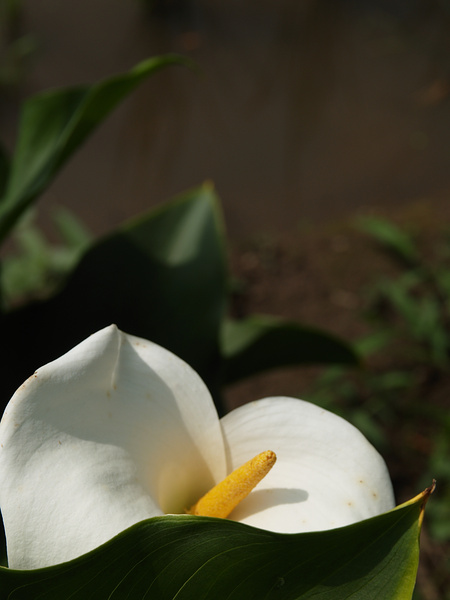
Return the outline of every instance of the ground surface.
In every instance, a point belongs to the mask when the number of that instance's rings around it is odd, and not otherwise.
[[[232,309],[237,317],[253,313],[267,313],[293,319],[331,331],[347,340],[354,341],[371,331],[371,326],[364,317],[373,285],[382,278],[399,276],[399,269],[389,256],[366,235],[355,229],[353,219],[303,230],[295,234],[275,236],[261,235],[232,246],[231,255],[232,272],[236,280],[236,291]],[[401,345],[400,353],[376,359],[368,368],[375,372],[386,373],[409,369],[418,382],[418,388],[399,391],[398,395],[386,397],[386,403],[392,403],[385,422],[380,412],[378,423],[384,431],[381,451],[387,462],[392,476],[398,502],[403,502],[417,493],[436,475],[432,473],[434,441],[440,430],[439,418],[423,418],[423,408],[445,418],[450,408],[450,373],[430,375],[426,367],[403,362]],[[227,398],[230,408],[256,398],[273,395],[288,395],[315,400],[314,388],[321,369],[309,367],[282,369],[238,384],[229,389]],[[422,538],[421,568],[419,577],[418,598],[425,600],[448,600],[450,587],[450,544],[437,542],[431,535],[425,522]],[[416,233],[425,254],[448,227],[450,216],[446,201],[442,198],[435,201],[424,201],[399,210],[383,210],[383,215]],[[342,403],[340,390],[336,390],[336,409],[349,412],[349,419],[361,408],[372,407],[373,401],[364,390],[350,407]],[[443,499],[448,483],[442,480],[443,490],[438,482],[436,496]]]

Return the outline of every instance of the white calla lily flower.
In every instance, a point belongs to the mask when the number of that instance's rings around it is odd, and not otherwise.
[[[231,513],[228,518],[271,531],[292,533],[341,527],[392,509],[394,505],[392,486],[384,460],[358,430],[341,418],[310,403],[290,398],[269,398],[244,405],[219,420],[207,388],[195,372],[179,358],[154,343],[121,332],[113,325],[96,333],[58,359],[37,370],[17,391],[8,405],[0,425],[0,505],[6,532],[9,567],[23,569],[43,567],[70,560],[91,550],[137,522],[158,515],[184,513],[232,471],[267,449],[278,456],[277,463],[259,484]]]

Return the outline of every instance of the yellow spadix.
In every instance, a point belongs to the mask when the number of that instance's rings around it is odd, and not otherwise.
[[[272,451],[268,450],[259,454],[234,471],[202,497],[196,504],[187,511],[189,514],[222,518],[226,518],[241,501],[248,496],[254,488],[267,474],[276,462],[276,454]]]

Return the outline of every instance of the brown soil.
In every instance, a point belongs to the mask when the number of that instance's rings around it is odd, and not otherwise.
[[[236,288],[232,310],[237,317],[255,313],[273,314],[325,329],[352,342],[369,331],[369,326],[363,316],[371,286],[382,278],[395,276],[399,269],[389,256],[366,235],[356,229],[354,219],[313,228],[306,227],[295,235],[271,236],[261,235],[235,245],[231,252],[231,266]],[[416,412],[403,408],[408,423],[391,423],[386,426],[388,438],[387,447],[382,451],[387,461],[393,480],[398,502],[402,502],[419,492],[425,475],[432,479],[434,473],[429,473],[427,463],[433,447],[433,425],[419,421]],[[227,394],[227,401],[230,408],[251,400],[272,395],[288,395],[308,399],[313,384],[322,369],[318,367],[282,369],[256,377],[230,387]],[[450,211],[444,198],[413,204],[407,209],[384,211],[383,215],[417,235],[426,254],[449,221]],[[450,550],[449,544],[439,544],[431,538],[425,522],[422,538],[421,564],[418,582],[419,599],[428,600],[443,600],[449,598],[450,580],[448,573]],[[446,412],[450,407],[450,376],[440,377],[437,382],[431,377],[424,375],[420,391],[427,402]],[[399,367],[397,358],[383,357],[383,369],[395,369]],[[408,403],[408,398],[399,399],[399,403]],[[440,494],[439,481],[436,495]]]
[[[323,329],[349,341],[355,341],[371,329],[362,316],[371,287],[382,278],[393,277],[400,271],[388,254],[356,227],[359,214],[347,220],[307,227],[295,234],[273,235],[260,235],[233,245],[231,253],[231,270],[239,292],[235,294],[232,310],[237,317],[255,313],[262,313],[280,316]],[[450,221],[450,205],[445,204],[444,197],[416,203],[400,210],[373,210],[370,214],[388,219],[416,235],[420,240],[425,253],[435,237]],[[229,391],[228,398],[232,407],[248,401],[254,396],[279,394],[303,395],[319,369],[291,368],[275,373],[270,373],[236,385]],[[450,408],[450,396],[446,407]]]

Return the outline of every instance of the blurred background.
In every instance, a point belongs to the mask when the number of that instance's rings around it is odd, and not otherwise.
[[[0,101],[0,127],[6,142],[11,146],[15,138],[18,101],[32,93],[56,86],[91,82],[130,68],[140,59],[173,51],[190,57],[199,65],[200,75],[183,68],[168,70],[150,81],[120,108],[63,172],[41,203],[42,210],[59,203],[75,211],[96,233],[103,233],[132,215],[206,179],[212,179],[224,203],[228,234],[235,239],[258,232],[296,231],[303,223],[329,221],[369,207],[396,207],[418,201],[442,202],[450,185],[448,133],[450,114],[450,3],[446,0],[245,0],[147,0],[80,0],[76,2],[2,0],[2,95]]]
[[[0,0],[0,138],[10,151],[14,146],[20,105],[29,96],[45,89],[96,81],[127,70],[149,56],[175,52],[193,59],[199,70],[171,66],[148,80],[119,107],[60,173],[39,202],[37,222],[47,237],[57,239],[51,219],[55,207],[66,207],[95,236],[103,235],[130,218],[206,180],[212,180],[222,201],[229,242],[232,316],[242,317],[258,312],[276,315],[325,329],[357,345],[366,362],[364,370],[301,368],[282,369],[229,387],[226,398],[229,408],[262,396],[287,394],[311,400],[343,415],[360,428],[386,457],[400,503],[438,479],[438,487],[431,501],[422,538],[422,560],[416,598],[422,600],[448,600],[450,583],[450,143],[450,0],[79,0],[73,3],[56,0]]]

